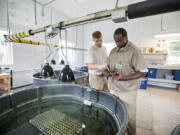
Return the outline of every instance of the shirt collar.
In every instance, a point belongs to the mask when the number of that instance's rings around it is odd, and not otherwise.
[[[95,48],[102,48],[102,45],[101,47],[97,47],[94,43]]]
[[[128,41],[125,46],[121,48],[117,47],[116,46],[116,51],[119,51],[117,52],[121,51],[122,52],[127,51],[129,45],[129,41]]]

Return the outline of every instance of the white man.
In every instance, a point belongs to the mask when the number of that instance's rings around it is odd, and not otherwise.
[[[108,56],[106,48],[103,46],[102,45],[103,41],[103,37],[101,32],[99,31],[95,31],[94,33],[93,31],[92,37],[94,44],[88,51],[88,57],[86,63],[88,67],[89,73],[89,83],[91,88],[94,88],[100,90],[104,90],[108,91],[108,89],[107,78],[103,75],[103,71],[106,70],[108,70],[107,63],[106,65]]]

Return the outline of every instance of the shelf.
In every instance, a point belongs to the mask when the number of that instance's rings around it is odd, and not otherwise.
[[[0,83],[0,88],[4,88],[9,87],[11,86],[7,83]]]
[[[148,80],[148,78],[140,78],[141,81]]]
[[[174,66],[160,65],[149,65],[146,67],[156,69],[161,69],[174,70],[180,70],[180,66]]]
[[[180,81],[171,80],[163,79],[153,78],[149,78],[147,79],[151,81],[162,82],[167,83],[180,84]]]
[[[6,73],[2,73],[4,74],[0,74],[0,79],[10,79],[11,77],[11,75]]]

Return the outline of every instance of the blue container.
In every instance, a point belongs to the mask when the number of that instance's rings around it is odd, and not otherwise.
[[[148,78],[156,78],[157,70],[158,69],[148,69]]]
[[[140,90],[141,89],[146,90],[147,88],[147,80],[141,80]]]
[[[180,70],[175,70],[174,73],[174,80],[180,81]]]

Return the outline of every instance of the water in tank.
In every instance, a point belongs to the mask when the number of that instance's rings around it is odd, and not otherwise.
[[[126,109],[123,103],[117,98],[106,92],[100,92],[90,88],[77,85],[67,84],[55,85],[44,86],[36,88],[18,91],[10,95],[7,95],[0,97],[0,134],[15,135],[75,135],[122,135],[125,131],[127,124],[127,114]]]

